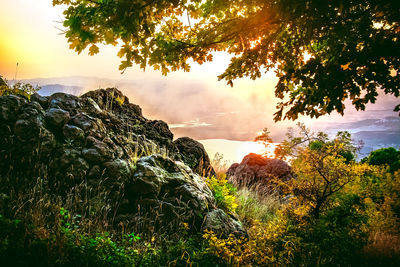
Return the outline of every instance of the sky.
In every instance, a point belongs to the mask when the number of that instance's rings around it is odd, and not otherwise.
[[[281,122],[276,125],[273,121],[273,115],[277,101],[274,97],[274,87],[277,81],[273,72],[266,73],[262,78],[255,81],[246,79],[235,80],[233,89],[223,81],[218,81],[217,76],[225,69],[229,62],[229,55],[224,53],[216,54],[213,62],[201,65],[193,64],[190,72],[174,72],[165,77],[159,72],[148,69],[144,72],[135,66],[121,74],[118,68],[121,59],[117,55],[119,48],[111,46],[101,46],[99,55],[89,56],[86,50],[79,55],[71,49],[62,33],[62,6],[53,7],[50,0],[0,0],[0,75],[10,80],[20,80],[46,78],[41,80],[43,84],[59,83],[80,86],[86,91],[107,86],[116,86],[126,94],[132,102],[140,105],[148,118],[165,120],[170,126],[176,137],[189,136],[198,140],[214,139],[226,139],[236,141],[251,141],[264,127],[268,127],[276,139],[282,139],[288,126],[294,126],[293,122]],[[367,112],[362,113],[349,109],[344,117],[338,115],[326,116],[316,121],[305,118],[300,119],[307,124],[321,126],[334,122],[349,122],[373,116],[386,116],[388,108],[392,110],[396,102],[393,98],[383,97],[377,104],[369,108]],[[214,141],[209,141],[207,146],[214,151],[218,146]],[[231,141],[231,146],[240,145]]]
[[[78,55],[75,51],[70,50],[66,39],[62,33],[63,6],[52,6],[52,0],[0,0],[0,32],[2,36],[0,44],[0,67],[1,75],[9,79],[14,78],[16,63],[19,63],[17,78],[24,79],[43,77],[42,78],[65,76],[91,76],[115,79],[153,78],[162,76],[160,72],[148,69],[144,72],[135,66],[129,69],[122,75],[118,69],[120,58],[116,56],[120,48],[111,46],[100,46],[100,53],[94,56],[89,56],[86,51]],[[178,72],[168,75],[174,78],[189,79],[194,76],[202,79],[206,77],[212,77],[216,81],[216,74],[222,71],[229,61],[227,54],[219,54],[213,63],[201,66],[194,64],[191,76],[183,72]]]

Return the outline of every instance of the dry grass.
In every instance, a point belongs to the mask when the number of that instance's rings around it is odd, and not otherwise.
[[[211,161],[211,164],[215,171],[217,176],[218,177],[222,175],[225,175],[230,166],[231,165],[229,161],[224,159],[222,154],[218,153],[216,153]]]
[[[262,196],[262,197],[253,191],[246,188],[243,188],[238,191],[236,196],[238,204],[236,211],[241,221],[246,228],[251,227],[254,221],[256,220],[260,222],[266,222],[277,218],[276,213],[280,208],[282,204],[281,203],[278,196],[273,194],[271,195],[266,195]]]
[[[400,262],[400,235],[394,233],[376,232],[370,235],[370,239],[368,245],[364,249],[364,253],[366,260],[366,264],[370,266],[397,266]]]

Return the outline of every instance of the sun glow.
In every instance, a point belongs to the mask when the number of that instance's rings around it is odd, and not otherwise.
[[[242,158],[251,153],[253,153],[263,155],[269,158],[275,158],[275,156],[274,151],[277,144],[275,143],[268,143],[266,147],[262,142],[243,142],[243,143],[239,149],[238,147],[237,154],[237,158]]]

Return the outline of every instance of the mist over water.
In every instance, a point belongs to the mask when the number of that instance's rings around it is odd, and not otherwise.
[[[385,95],[379,97],[376,104],[368,105],[366,111],[355,111],[349,102],[346,103],[345,115],[334,114],[316,119],[311,119],[304,117],[295,122],[291,121],[273,123],[273,115],[277,101],[273,96],[275,78],[261,80],[253,82],[238,82],[232,89],[222,82],[198,80],[156,79],[115,80],[90,77],[61,77],[63,78],[40,79],[27,80],[27,82],[44,86],[40,93],[48,95],[58,91],[79,95],[94,89],[110,87],[116,87],[124,93],[131,102],[141,106],[144,116],[150,119],[164,120],[168,123],[175,139],[186,135],[202,142],[212,158],[216,151],[224,154],[226,159],[232,161],[239,161],[244,147],[250,143],[239,143],[252,141],[263,128],[268,127],[274,142],[281,142],[285,137],[288,127],[296,127],[296,122],[303,122],[315,132],[324,131],[333,136],[337,131],[346,130],[353,134],[354,138],[363,139],[366,144],[363,154],[383,146],[400,146],[400,121],[397,113],[392,111],[397,102],[396,98]],[[384,140],[376,137],[381,135],[383,130],[387,136]]]

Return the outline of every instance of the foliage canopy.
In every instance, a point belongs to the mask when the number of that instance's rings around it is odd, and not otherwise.
[[[64,12],[65,35],[71,47],[79,53],[88,47],[91,55],[99,52],[98,44],[122,45],[118,56],[123,58],[119,67],[122,71],[136,63],[143,69],[150,65],[164,74],[180,69],[190,71],[189,60],[201,63],[213,60],[213,51],[225,51],[234,55],[229,66],[219,77],[232,86],[234,79],[247,76],[253,79],[259,78],[264,71],[275,69],[279,80],[276,86],[275,95],[282,100],[278,105],[274,120],[297,119],[299,114],[316,117],[336,111],[342,114],[345,108],[344,100],[349,98],[357,110],[364,110],[367,103],[374,103],[379,91],[399,97],[400,75],[400,60],[398,52],[400,48],[400,1],[358,0],[347,1],[339,0],[327,1],[305,0],[300,1],[286,0],[267,1],[253,0],[232,1],[228,0],[96,0],[53,0],[53,5],[67,4],[68,8]],[[400,111],[400,104],[394,110]]]
[[[361,160],[371,165],[383,165],[387,164],[389,167],[389,169],[392,173],[397,170],[400,169],[400,151],[392,147],[387,147],[389,148],[382,148],[371,152],[368,157],[367,157]]]

